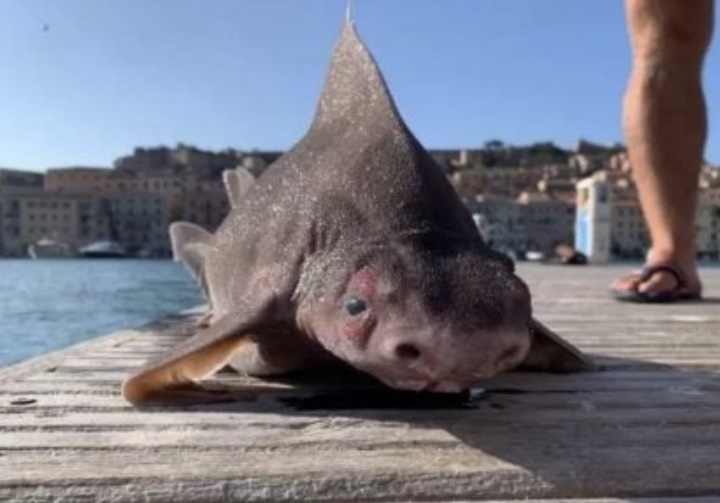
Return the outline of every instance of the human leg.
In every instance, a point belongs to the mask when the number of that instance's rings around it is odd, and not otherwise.
[[[701,168],[707,131],[706,109],[701,83],[702,65],[713,31],[713,0],[626,0],[625,5],[633,58],[633,63],[624,101],[624,127],[633,174],[652,243],[647,255],[647,264],[673,263],[681,270],[689,289],[698,289],[700,284],[696,269],[695,227],[695,213],[699,172]],[[616,291],[634,291],[649,293],[671,290],[677,286],[677,276],[661,270],[647,277],[634,275],[616,280],[611,287]]]

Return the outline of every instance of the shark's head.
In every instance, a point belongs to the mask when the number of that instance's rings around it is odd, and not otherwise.
[[[347,363],[374,376],[393,388],[435,391],[459,391],[472,383],[518,365],[526,358],[531,346],[531,302],[528,287],[515,273],[512,261],[480,244],[451,236],[431,232],[390,240],[382,245],[364,248],[360,245],[350,268],[325,269],[323,294],[315,297],[300,312],[300,319],[321,345]]]

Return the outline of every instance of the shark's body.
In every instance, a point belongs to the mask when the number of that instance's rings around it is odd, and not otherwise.
[[[132,402],[206,399],[208,394],[194,383],[228,364],[243,372],[258,375],[275,374],[340,361],[371,374],[394,388],[450,392],[523,363],[532,367],[566,371],[588,369],[591,364],[580,353],[532,319],[529,289],[514,273],[512,261],[486,246],[469,214],[441,170],[406,127],[374,61],[348,21],[336,48],[315,119],[307,135],[254,181],[246,172],[228,172],[225,178],[233,210],[213,236],[192,224],[172,224],[171,234],[176,255],[187,264],[203,288],[211,308],[208,326],[168,355],[147,365],[124,383],[124,395]]]

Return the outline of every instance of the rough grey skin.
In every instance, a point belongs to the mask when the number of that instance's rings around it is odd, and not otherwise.
[[[341,361],[369,374],[396,389],[456,392],[476,381],[522,364],[536,368],[562,371],[587,370],[592,365],[584,356],[532,318],[529,288],[515,275],[512,260],[490,249],[483,241],[471,217],[442,172],[404,124],[373,59],[348,20],[336,47],[315,118],[306,136],[255,181],[242,173],[227,173],[224,180],[233,204],[230,214],[214,235],[188,223],[173,224],[171,231],[174,250],[200,283],[212,309],[206,327],[168,355],[146,365],[124,383],[123,394],[132,403],[214,400],[212,394],[195,383],[227,364],[252,375],[269,375]]]

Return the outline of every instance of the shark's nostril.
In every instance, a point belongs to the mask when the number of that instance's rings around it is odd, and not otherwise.
[[[407,343],[403,343],[398,345],[395,349],[395,354],[398,359],[406,361],[413,361],[418,359],[421,355],[421,351],[415,346],[411,344]]]

